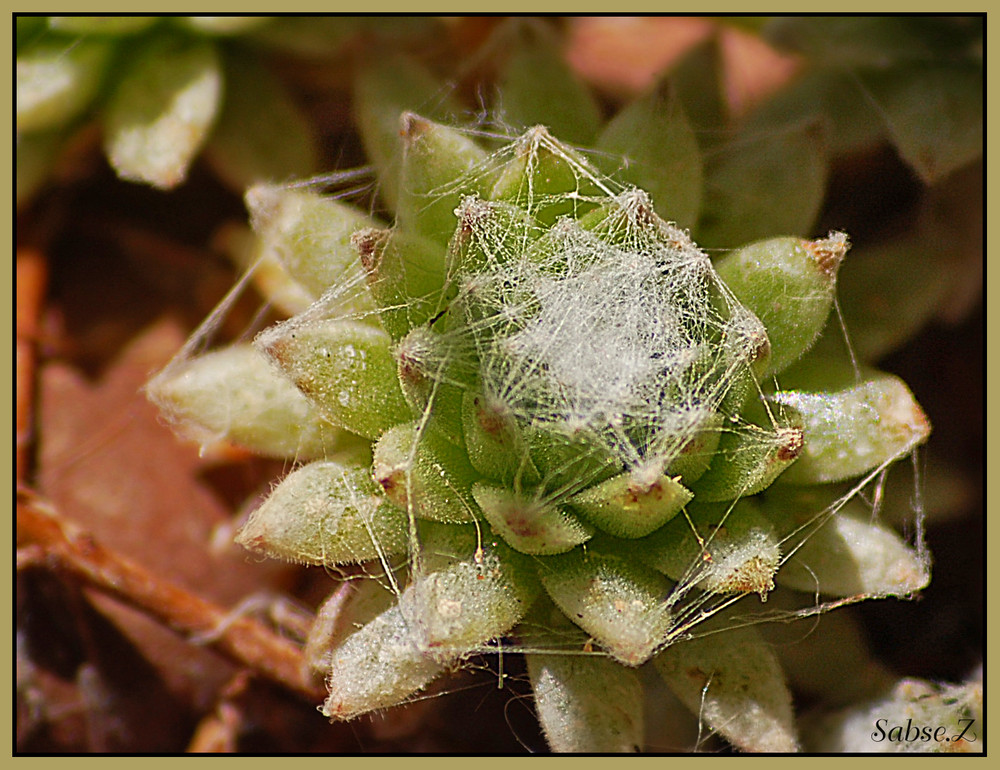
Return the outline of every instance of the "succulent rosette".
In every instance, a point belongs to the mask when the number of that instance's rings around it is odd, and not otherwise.
[[[447,672],[482,652],[523,652],[539,719],[552,751],[621,752],[645,747],[644,693],[652,671],[705,725],[742,751],[788,752],[802,746],[783,661],[758,628],[767,620],[810,616],[862,599],[913,595],[928,583],[931,565],[919,525],[907,540],[878,515],[886,470],[926,441],[931,425],[903,381],[858,359],[832,315],[849,236],[836,230],[814,240],[792,235],[813,224],[826,176],[808,127],[766,136],[762,146],[797,170],[774,178],[775,199],[747,196],[745,156],[724,147],[705,165],[694,128],[715,107],[684,97],[693,69],[627,106],[604,124],[590,96],[541,47],[515,50],[500,79],[509,122],[526,126],[547,110],[553,117],[513,138],[456,126],[460,110],[421,68],[386,59],[359,69],[355,90],[357,125],[375,169],[386,218],[302,185],[257,184],[245,196],[258,241],[263,291],[291,316],[245,343],[179,359],[150,383],[150,395],[184,432],[205,443],[223,440],[296,463],[243,526],[238,541],[255,553],[331,569],[344,577],[318,615],[307,652],[330,689],[322,713],[345,720],[405,702]],[[557,96],[529,82],[543,59]],[[691,227],[711,245],[713,258],[691,238]],[[758,232],[773,222],[789,223],[782,232]],[[557,139],[560,124],[578,135]]]
[[[263,186],[247,193],[256,224],[294,280],[322,294],[310,308],[259,335],[253,347],[222,349],[168,370],[152,390],[175,414],[255,448],[309,462],[290,473],[252,515],[239,538],[251,550],[312,565],[370,565],[337,603],[354,623],[327,638],[328,716],[342,719],[403,702],[449,667],[507,637],[525,647],[540,716],[553,749],[619,751],[642,746],[641,698],[633,668],[651,660],[679,695],[738,747],[789,751],[797,746],[790,698],[776,657],[751,627],[697,639],[701,623],[748,593],[763,601],[776,583],[833,596],[909,594],[928,580],[927,557],[857,507],[852,493],[828,486],[853,478],[860,487],[927,438],[929,425],[904,384],[891,375],[821,366],[818,381],[795,388],[772,386],[817,337],[832,307],[837,269],[849,246],[843,233],[814,241],[782,236],[736,249],[713,264],[684,231],[660,218],[644,191],[616,184],[539,126],[492,154],[463,133],[407,112],[404,116],[396,226],[381,228],[345,205],[305,191]],[[704,658],[703,670],[726,671],[712,688],[691,678],[689,663]],[[607,688],[622,692],[619,711],[603,715],[599,705]]]

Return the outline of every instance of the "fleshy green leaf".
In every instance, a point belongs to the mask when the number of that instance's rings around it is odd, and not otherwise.
[[[644,738],[643,688],[636,673],[602,656],[566,649],[568,638],[583,643],[585,639],[562,619],[554,631],[530,638],[532,647],[558,650],[558,654],[525,654],[536,710],[550,750],[561,753],[626,753],[642,750]]]
[[[330,671],[327,681],[329,694],[321,712],[330,719],[348,720],[371,711],[398,705],[439,676],[453,660],[428,656],[420,647],[409,618],[404,617],[401,606],[397,603],[350,636],[332,653]]]
[[[514,142],[514,154],[498,169],[496,182],[490,194],[491,199],[510,202],[526,210],[529,215],[543,225],[550,226],[562,215],[581,216],[595,206],[586,200],[588,196],[597,196],[609,192],[598,185],[596,174],[589,163],[576,151],[551,135],[544,126],[534,126]]]
[[[473,497],[472,485],[480,478],[468,461],[464,451],[434,430],[421,428],[419,422],[396,425],[380,438],[374,449],[373,475],[391,500],[417,517],[442,522],[468,522],[480,518],[481,514]]]
[[[867,597],[906,596],[925,588],[930,578],[930,564],[927,555],[911,547],[893,529],[878,521],[856,498],[844,503],[824,488],[793,488],[782,486],[765,492],[760,502],[762,512],[786,537],[785,548],[793,554],[777,573],[775,580],[780,585],[806,592],[841,597]]]
[[[346,639],[397,603],[398,595],[379,578],[353,576],[335,589],[317,611],[315,619],[308,633],[304,654],[311,668],[322,676],[329,674],[334,651],[342,645]]]
[[[529,493],[521,493],[487,483],[477,482],[472,489],[475,498],[495,533],[501,536],[512,547],[521,553],[537,555],[563,554],[592,537],[593,530],[581,522],[561,507],[533,496]]]
[[[863,77],[863,81],[888,124],[891,137],[902,157],[929,185],[983,155],[984,148],[983,120],[984,80],[981,66],[973,63],[955,63],[932,65],[912,65],[880,73],[871,73]]]
[[[454,238],[449,247],[449,274],[461,276],[484,272],[488,268],[510,261],[529,248],[542,232],[537,222],[521,208],[502,201],[488,201],[472,195],[463,198],[455,211],[458,223]]]
[[[775,653],[753,628],[741,628],[672,644],[654,659],[656,667],[671,688],[693,713],[742,751],[780,753],[798,751],[798,744],[790,694]]]
[[[671,584],[663,575],[643,565],[614,554],[588,549],[586,553],[577,549],[568,554],[550,557],[539,563],[539,573],[544,587],[553,601],[571,620],[588,633],[619,662],[628,666],[636,666],[646,661],[666,639],[671,629],[673,618],[665,600],[669,593]]]
[[[16,63],[16,125],[18,133],[51,129],[65,124],[82,113],[96,96],[113,50],[109,42],[89,40],[47,40],[18,53]]]
[[[745,499],[734,505],[691,504],[685,517],[677,517],[658,531],[636,543],[638,558],[676,581],[698,584],[700,588],[715,593],[757,593],[764,601],[774,586],[773,579],[780,563],[781,551],[779,536],[771,522],[760,512],[753,499]]]
[[[543,125],[567,143],[587,144],[593,141],[600,123],[600,116],[597,104],[587,88],[575,75],[558,49],[554,36],[546,28],[536,24],[522,24],[516,31],[517,36],[511,53],[500,73],[500,105],[504,121],[516,130],[523,130],[538,125]]]
[[[831,392],[811,392],[803,390],[780,391],[768,397],[773,403],[793,408],[803,419],[804,448],[797,461],[780,478],[783,483],[804,484],[828,483],[857,476],[907,455],[930,435],[930,425],[926,416],[902,380],[886,373],[874,373],[869,377],[849,387]]]
[[[731,248],[742,243],[779,234],[809,235],[820,209],[826,189],[827,173],[826,151],[816,125],[802,124],[787,126],[784,130],[744,131],[706,158],[705,195],[700,219],[695,238],[703,248]]]
[[[702,185],[702,163],[697,141],[674,89],[667,86],[659,89],[631,103],[614,117],[602,130],[596,142],[596,149],[611,153],[612,157],[600,158],[609,172],[615,171],[615,165],[621,162],[617,177],[646,191],[662,216],[684,228],[693,227],[697,221],[701,203]]]
[[[230,52],[225,57],[225,96],[220,116],[206,148],[206,156],[222,179],[233,189],[241,192],[253,184],[264,181],[278,181],[315,174],[319,164],[319,149],[308,118],[293,101],[279,80],[254,57]]]
[[[403,151],[399,196],[396,207],[397,225],[411,233],[419,234],[444,246],[450,242],[458,224],[455,211],[464,196],[486,192],[486,182],[472,173],[486,161],[487,155],[470,137],[454,129],[435,123],[410,112],[404,112],[401,120],[400,129]]]
[[[453,287],[447,285],[447,254],[443,246],[430,240],[399,230],[380,230],[368,228],[354,232],[351,239],[366,273],[369,290],[379,307],[379,316],[383,327],[394,340],[400,340],[412,329],[430,321],[447,309],[447,301],[454,293]]]
[[[760,319],[767,331],[770,353],[765,374],[780,372],[809,349],[823,329],[833,304],[837,272],[848,248],[847,237],[841,233],[831,233],[828,238],[812,241],[789,237],[778,237],[750,244],[727,254],[718,261],[716,266],[719,275],[740,301]]]
[[[528,610],[539,589],[529,567],[501,543],[481,542],[474,527],[425,524],[421,527],[423,567],[395,604],[351,636],[332,652],[328,685],[330,693],[322,711],[329,718],[347,720],[364,713],[396,705],[427,685],[446,668],[489,641],[509,631]]]
[[[317,296],[291,277],[273,249],[268,248],[263,239],[257,237],[249,227],[230,222],[223,225],[213,234],[212,247],[226,255],[239,271],[253,270],[252,279],[254,285],[263,298],[278,311],[286,316],[293,316],[306,310],[317,300]]]
[[[694,495],[671,476],[663,475],[650,479],[637,472],[622,473],[570,497],[567,502],[602,530],[618,537],[637,538],[648,534],[674,517]]]
[[[565,426],[562,431],[559,425],[553,424],[544,428],[538,427],[525,428],[524,433],[531,451],[531,459],[541,473],[545,488],[553,495],[567,495],[616,475],[622,470],[621,463],[594,432],[576,432]]]
[[[297,189],[268,184],[258,184],[246,191],[245,202],[251,216],[251,223],[265,250],[276,257],[294,280],[316,297],[332,290],[336,297],[327,297],[345,314],[362,320],[367,316],[374,318],[375,305],[366,285],[364,272],[351,238],[354,233],[377,223],[356,208],[304,189]]]
[[[463,655],[506,633],[524,616],[541,590],[527,558],[512,551],[504,543],[482,538],[477,527],[422,523],[420,530],[421,554],[412,584],[404,593],[400,603],[404,616],[408,618],[422,647],[432,654],[450,659],[457,655]]]
[[[204,444],[219,441],[231,441],[254,451],[277,457],[316,458],[352,445],[357,442],[326,420],[309,400],[258,351],[249,345],[234,345],[192,359],[162,372],[147,387],[147,394],[175,424],[181,433]]]
[[[715,413],[706,419],[702,427],[689,439],[669,466],[668,473],[672,476],[679,476],[683,484],[689,487],[699,479],[708,469],[717,449],[721,436],[721,428],[724,418],[723,414]]]
[[[149,41],[138,50],[136,56],[123,64],[123,74],[112,95],[104,115],[105,149],[113,167],[122,179],[144,182],[167,190],[183,182],[194,157],[207,140],[219,110],[223,89],[223,75],[216,49],[211,43],[161,36]]]
[[[237,537],[237,542],[251,551],[299,563],[332,566],[357,563],[406,553],[410,525],[406,513],[389,502],[372,479],[367,467],[351,466],[329,461],[318,461],[305,465],[286,476],[254,512]]]
[[[476,362],[465,339],[439,333],[426,326],[416,326],[402,339],[396,349],[398,364],[398,378],[405,397],[413,409],[414,415],[423,419],[439,433],[456,445],[465,447],[462,412],[463,394],[474,379]]]
[[[775,427],[763,427],[750,423],[723,430],[716,453],[709,468],[693,485],[692,491],[697,499],[706,502],[730,500],[755,494],[768,486],[791,466],[793,467],[803,450],[803,434],[797,414],[777,415]]]
[[[499,405],[477,390],[468,389],[463,396],[462,413],[465,441],[470,461],[475,468],[486,477],[520,487],[538,484],[541,477],[530,456],[528,445],[514,418]]]
[[[349,321],[319,321],[303,324],[300,319],[294,318],[259,335],[255,344],[272,358],[284,372],[319,408],[332,422],[360,435],[374,439],[393,426],[410,418],[410,411],[401,391],[396,376],[396,362],[389,337],[381,329]]]

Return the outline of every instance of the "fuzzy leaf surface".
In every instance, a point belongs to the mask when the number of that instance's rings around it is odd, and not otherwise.
[[[673,644],[654,659],[657,670],[680,699],[712,729],[718,732],[741,751],[779,753],[798,751],[798,742],[790,695],[775,653],[753,628],[742,628]]]
[[[155,39],[137,51],[116,87],[104,114],[105,150],[115,170],[124,179],[148,183],[162,189],[170,189],[184,181],[193,158],[206,142],[220,108],[224,76],[216,48],[209,43],[163,37]]]

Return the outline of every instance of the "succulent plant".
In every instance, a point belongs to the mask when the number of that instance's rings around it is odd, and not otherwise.
[[[983,751],[981,667],[982,555],[970,550],[981,516],[981,369],[983,20],[981,16],[745,17],[51,17],[17,14],[18,345],[18,749],[28,751],[537,751],[627,751],[864,751]],[[160,434],[153,415],[129,401],[153,358],[176,344],[176,325],[203,316],[232,274],[218,250],[247,273],[148,390],[178,428],[210,450],[198,458]],[[253,226],[231,220],[244,190]],[[921,602],[862,601],[919,592]],[[314,568],[258,563],[268,555]]]
[[[532,126],[516,139],[451,125],[463,109],[417,64],[383,57],[358,70],[355,115],[392,227],[378,213],[318,194],[311,185],[257,184],[245,196],[259,244],[258,288],[292,317],[261,333],[254,341],[179,360],[150,383],[150,395],[181,430],[205,443],[221,439],[297,463],[244,525],[238,540],[253,552],[335,570],[344,579],[319,613],[306,653],[329,687],[324,714],[344,720],[402,703],[477,653],[524,653],[540,723],[553,751],[620,752],[644,747],[644,693],[651,670],[711,730],[745,751],[793,751],[801,745],[783,663],[757,627],[767,621],[807,617],[862,599],[911,595],[926,586],[931,568],[919,523],[909,542],[878,517],[888,468],[927,440],[930,424],[902,380],[865,363],[904,339],[941,301],[934,293],[891,340],[876,322],[845,346],[841,325],[828,323],[849,238],[839,231],[808,241],[826,188],[828,149],[817,138],[815,105],[802,105],[806,118],[776,127],[774,115],[787,92],[738,123],[722,116],[712,43],[693,51],[658,89],[625,106],[608,122],[536,28],[530,26],[501,69],[499,97],[506,125]],[[945,185],[938,185],[919,225],[922,233],[941,225]],[[966,151],[949,172],[975,158]],[[823,750],[850,750],[847,739]],[[886,64],[866,63],[881,78]]]
[[[333,598],[332,628],[317,622],[314,659],[328,666],[326,715],[343,720],[403,702],[449,668],[507,638],[526,653],[539,716],[553,751],[627,751],[643,746],[642,696],[635,668],[650,660],[679,697],[738,748],[787,752],[798,747],[789,694],[776,655],[751,626],[732,630],[724,612],[740,598],[761,605],[777,583],[812,594],[847,598],[911,594],[928,581],[928,555],[867,514],[857,493],[926,439],[930,425],[903,383],[890,375],[802,357],[826,324],[847,239],[841,232],[813,241],[784,236],[751,243],[712,262],[683,230],[658,217],[646,192],[615,182],[540,126],[491,154],[465,133],[406,112],[401,120],[395,227],[383,228],[347,205],[301,189],[256,186],[246,196],[258,230],[295,281],[320,296],[314,305],[243,346],[196,357],[162,373],[150,390],[169,414],[210,434],[307,463],[290,473],[252,515],[238,539],[253,552],[331,568],[365,565]]]

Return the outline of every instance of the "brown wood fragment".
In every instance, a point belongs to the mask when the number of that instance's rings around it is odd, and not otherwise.
[[[48,281],[48,269],[45,255],[38,249],[31,247],[22,247],[17,250],[16,261],[16,478],[19,483],[24,480],[28,471],[28,453],[34,438],[34,422],[33,417],[37,355],[37,341],[39,336],[40,318]]]
[[[309,678],[301,650],[251,618],[241,617],[231,620],[227,611],[169,582],[161,579],[117,553],[105,548],[91,536],[60,515],[49,503],[28,488],[20,487],[17,494],[17,524],[18,546],[39,546],[45,549],[45,564],[53,570],[70,575],[147,613],[180,634],[211,638],[210,646],[236,663],[247,667],[260,676],[317,702],[323,699],[325,693]]]

